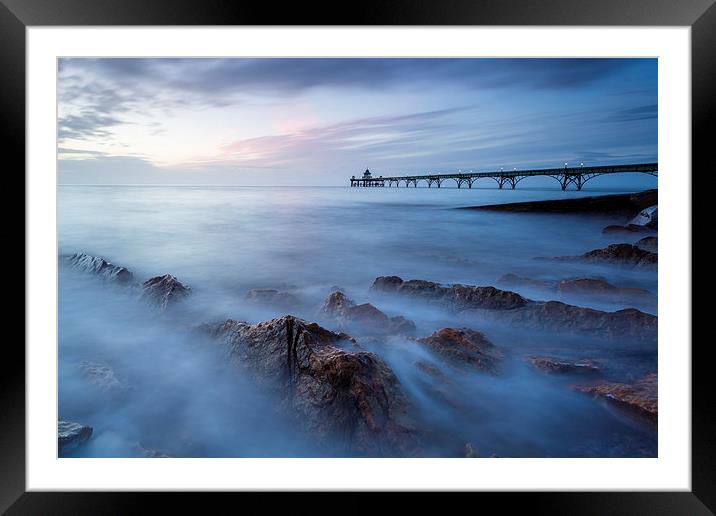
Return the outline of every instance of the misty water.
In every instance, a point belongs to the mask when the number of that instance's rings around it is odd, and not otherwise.
[[[383,298],[369,289],[376,276],[394,275],[449,284],[496,285],[499,277],[510,272],[535,279],[602,278],[615,285],[657,291],[656,272],[534,259],[540,257],[575,255],[616,242],[632,242],[645,235],[603,235],[602,227],[626,220],[603,216],[508,213],[454,209],[463,206],[615,193],[598,191],[564,192],[553,189],[416,189],[313,187],[256,187],[60,186],[58,195],[59,255],[84,252],[130,269],[140,281],[169,272],[193,290],[189,299],[160,316],[128,291],[62,266],[59,271],[59,417],[93,426],[93,438],[66,456],[105,456],[276,457],[341,455],[347,452],[312,441],[275,408],[275,401],[227,358],[224,348],[193,330],[201,323],[229,318],[254,323],[290,313],[336,330],[316,317],[316,309],[336,285],[357,303],[370,302],[389,315],[403,315],[416,323],[419,338],[445,327],[469,327],[483,332],[506,353],[498,376],[476,371],[452,375],[451,383],[457,407],[434,394],[441,387],[414,366],[421,359],[442,367],[440,360],[406,338],[370,339],[354,334],[360,345],[378,354],[390,365],[434,438],[427,453],[439,456],[460,456],[460,444],[471,442],[481,457],[656,456],[657,429],[569,387],[588,380],[575,376],[545,374],[524,361],[527,355],[544,355],[568,359],[591,359],[605,364],[605,379],[628,382],[657,369],[657,343],[598,339],[566,334],[548,334],[460,317],[404,299]],[[245,292],[258,287],[291,292],[301,301],[289,310],[248,303]],[[510,288],[532,299],[555,299],[609,311],[637,305],[626,299],[621,302],[556,297],[554,293]],[[83,373],[83,362],[109,367],[115,380],[109,387],[95,385]],[[654,314],[656,306],[636,306]]]

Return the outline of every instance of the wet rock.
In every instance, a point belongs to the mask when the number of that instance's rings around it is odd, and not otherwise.
[[[626,225],[610,225],[603,228],[602,233],[605,234],[618,234],[641,233],[652,231],[652,230],[646,226],[633,224],[628,224]]]
[[[560,261],[578,261],[601,264],[611,264],[626,265],[641,268],[656,268],[658,261],[658,254],[640,248],[635,245],[623,243],[621,244],[612,244],[602,249],[596,249],[579,256],[556,257],[555,260]]]
[[[359,331],[372,332],[379,334],[414,334],[416,328],[413,322],[401,316],[389,317],[374,306],[368,303],[357,305],[342,292],[336,291],[328,296],[319,310],[319,316],[336,322],[342,326],[355,329]]]
[[[654,236],[648,236],[650,237],[645,237],[637,241],[637,242],[634,244],[642,249],[656,253],[658,249],[658,237]]]
[[[65,451],[76,447],[89,440],[93,431],[92,427],[68,420],[59,419],[58,422],[58,445],[60,451]]]
[[[329,331],[314,323],[309,323],[291,316],[283,317],[252,325],[231,320],[218,325],[205,325],[204,329],[227,344],[231,358],[252,373],[257,380],[275,391],[281,400],[282,409],[291,411],[305,430],[319,442],[339,441],[351,453],[372,456],[414,456],[421,452],[421,439],[410,418],[410,405],[397,378],[389,367],[375,354],[363,351],[351,352],[337,346],[348,337]]]
[[[578,385],[572,386],[575,390],[589,394],[596,398],[603,399],[622,409],[645,417],[655,422],[658,418],[658,374],[652,372],[633,384],[611,383],[604,382],[594,385]]]
[[[508,310],[523,307],[529,301],[518,294],[510,291],[501,290],[491,286],[483,287],[470,286],[457,284],[447,287],[440,284],[422,280],[414,280],[404,281],[399,277],[395,276],[377,277],[371,288],[372,290],[387,293],[411,296],[433,302],[437,302],[456,310],[473,309]]]
[[[272,306],[278,308],[291,308],[297,306],[300,302],[298,298],[292,293],[271,289],[253,289],[248,291],[246,297],[247,301],[264,305]]]
[[[112,368],[106,365],[89,361],[82,361],[80,364],[80,371],[85,379],[95,386],[104,391],[114,391],[123,390],[123,385],[117,378]]]
[[[132,273],[124,267],[117,266],[112,264],[101,257],[93,256],[83,253],[76,253],[65,257],[66,262],[74,269],[80,271],[95,274],[108,281],[123,284],[129,284],[133,282],[134,278]]]
[[[480,332],[467,328],[444,328],[427,337],[416,340],[441,356],[456,364],[469,365],[486,372],[496,375],[498,363],[504,356],[501,350],[493,344]]]
[[[166,310],[169,304],[173,304],[188,296],[190,292],[190,288],[178,281],[177,278],[169,274],[164,275],[151,278],[142,284],[142,297],[162,310]]]
[[[527,357],[527,361],[538,369],[548,373],[591,374],[595,374],[600,372],[600,367],[594,362],[590,360],[568,361],[550,357],[536,356]]]

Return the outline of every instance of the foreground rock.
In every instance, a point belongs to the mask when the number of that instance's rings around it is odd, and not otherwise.
[[[221,339],[229,346],[229,353],[233,360],[245,367],[262,383],[276,392],[285,408],[293,412],[306,431],[318,442],[341,442],[348,452],[370,456],[412,456],[420,454],[420,439],[409,417],[409,403],[397,378],[386,364],[372,352],[349,352],[335,345],[350,338],[343,334],[338,334],[291,316],[285,316],[253,325],[229,320],[219,325],[204,326],[212,335]]]
[[[65,257],[66,262],[75,270],[94,274],[108,281],[123,284],[131,284],[134,280],[133,274],[127,268],[114,265],[100,257],[90,255],[83,253],[76,253]]]
[[[590,263],[605,264],[615,264],[628,266],[632,266],[636,268],[655,268],[658,263],[658,255],[634,245],[624,243],[622,244],[612,244],[602,249],[596,249],[579,256],[556,257],[555,260],[560,261],[578,261]]]
[[[286,309],[295,307],[300,303],[299,299],[292,293],[271,289],[251,289],[246,295],[246,299],[250,302],[273,307],[278,308]]]
[[[426,346],[434,352],[456,364],[468,365],[492,374],[497,374],[497,366],[504,356],[501,350],[487,339],[483,333],[467,328],[444,328],[427,337],[416,340]]]
[[[572,386],[575,390],[589,394],[596,398],[603,399],[623,409],[646,417],[656,423],[658,416],[658,378],[657,373],[651,373],[633,384],[611,383],[602,383],[595,385],[580,385]]]
[[[436,302],[455,310],[474,309],[506,310],[524,307],[529,302],[517,293],[497,289],[491,286],[485,287],[468,286],[462,285],[443,286],[437,283],[421,280],[414,280],[404,281],[398,276],[383,276],[376,278],[372,286],[371,290],[423,299],[430,302]]]
[[[142,297],[163,311],[166,310],[169,305],[177,302],[188,296],[190,292],[190,288],[178,281],[177,278],[169,274],[164,275],[151,278],[142,284]]]
[[[575,213],[595,213],[620,214],[631,216],[635,213],[657,204],[658,200],[658,190],[653,189],[631,194],[621,194],[554,200],[523,202],[472,207],[468,209],[475,209],[497,211],[524,212]]]
[[[551,374],[557,373],[578,374],[595,374],[600,372],[600,368],[597,364],[590,360],[570,361],[563,360],[550,357],[536,356],[526,357],[527,362],[531,364],[536,368]]]
[[[608,312],[575,306],[557,301],[540,302],[527,299],[513,292],[499,290],[492,287],[479,287],[458,285],[451,287],[444,287],[436,283],[419,280],[404,281],[398,277],[378,277],[373,284],[372,289],[427,302],[435,302],[465,316],[491,320],[504,324],[516,324],[527,327],[553,332],[566,332],[617,339],[622,338],[641,340],[656,340],[658,317],[631,308],[612,312]]]
[[[74,448],[89,440],[93,431],[92,427],[68,420],[59,419],[58,422],[58,445],[60,451],[66,451]]]
[[[658,249],[658,237],[654,236],[650,236],[648,237],[644,237],[634,244],[642,249],[656,253]]]
[[[328,296],[319,310],[319,316],[335,322],[343,328],[366,332],[386,335],[391,334],[405,334],[410,335],[414,334],[416,327],[413,322],[401,316],[389,317],[374,306],[368,303],[357,305],[341,291],[335,291]]]

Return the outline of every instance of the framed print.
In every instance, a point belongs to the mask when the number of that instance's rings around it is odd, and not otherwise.
[[[327,12],[318,26],[310,8],[275,13],[254,5],[210,5],[31,1],[2,3],[4,107],[17,170],[24,169],[26,200],[26,336],[6,380],[3,503],[9,513],[91,513],[136,504],[141,491],[470,491],[503,507],[520,501],[570,514],[711,514],[715,507],[712,386],[703,344],[692,344],[692,193],[693,171],[706,170],[706,129],[713,120],[714,7],[709,0],[666,6],[636,1],[616,4],[499,2],[412,5],[406,1],[359,7],[352,19]],[[530,492],[508,500],[493,491]]]

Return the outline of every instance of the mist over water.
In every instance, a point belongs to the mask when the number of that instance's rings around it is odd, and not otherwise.
[[[58,195],[59,255],[86,252],[130,269],[140,281],[168,272],[193,289],[188,300],[159,316],[129,291],[60,267],[59,296],[59,416],[93,426],[93,438],[84,445],[66,453],[70,456],[145,456],[149,453],[210,457],[235,456],[274,457],[340,455],[346,452],[303,435],[276,407],[276,401],[229,360],[222,345],[194,331],[200,323],[230,319],[254,323],[290,313],[334,330],[338,329],[316,316],[316,309],[336,285],[357,303],[370,302],[391,316],[400,315],[415,321],[419,338],[442,328],[467,326],[483,333],[506,354],[497,375],[455,369],[409,340],[398,336],[380,340],[352,333],[362,347],[381,356],[395,372],[431,436],[429,455],[460,456],[460,443],[472,442],[480,456],[524,457],[577,456],[656,456],[656,428],[570,389],[568,385],[588,381],[584,377],[544,374],[523,361],[526,355],[545,355],[569,359],[592,359],[603,364],[607,380],[632,381],[657,368],[656,343],[603,340],[567,334],[547,334],[454,315],[407,299],[389,298],[368,290],[376,276],[398,275],[404,279],[423,279],[447,284],[494,285],[504,273],[549,280],[577,277],[600,277],[615,285],[657,291],[656,272],[585,264],[538,260],[534,258],[575,255],[616,242],[634,242],[645,235],[602,235],[603,226],[626,221],[604,216],[505,213],[453,209],[464,206],[593,195],[616,192],[543,190],[338,188],[298,187],[111,187],[61,186]],[[300,302],[286,310],[247,302],[246,291],[256,288],[270,288],[293,293]],[[560,298],[550,292],[505,287],[532,299],[555,299],[609,311],[636,305],[629,299],[612,302],[582,298]],[[83,372],[82,362],[105,365],[115,374],[118,386],[97,386]],[[441,384],[414,366],[419,361],[431,363],[450,380]]]

